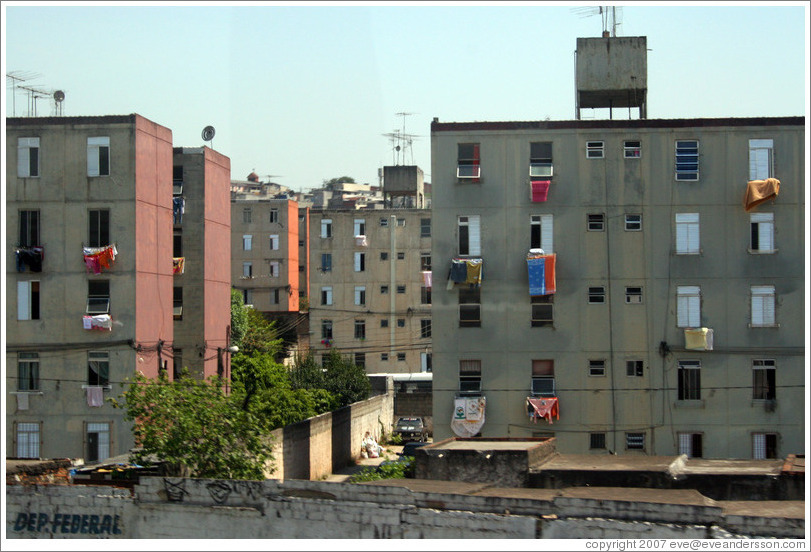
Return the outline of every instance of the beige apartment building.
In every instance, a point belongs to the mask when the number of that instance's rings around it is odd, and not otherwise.
[[[555,436],[563,453],[674,455],[713,458],[776,458],[805,451],[806,307],[805,241],[806,153],[804,116],[753,118],[596,120],[432,123],[433,235],[432,261],[441,280],[433,291],[434,387],[434,439],[477,434],[487,437]],[[352,250],[347,234],[343,256]]]
[[[352,357],[355,363],[365,366],[368,373],[406,373],[432,371],[431,264],[432,219],[430,211],[422,209],[375,209],[371,210],[312,210],[310,214],[310,296],[309,301],[310,347],[317,358],[334,348]]]

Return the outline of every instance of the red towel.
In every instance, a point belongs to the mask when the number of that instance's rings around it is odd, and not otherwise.
[[[531,181],[531,202],[545,202],[547,199],[548,192],[551,182],[552,181]]]

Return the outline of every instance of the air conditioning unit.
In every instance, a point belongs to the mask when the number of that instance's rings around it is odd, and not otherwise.
[[[551,163],[534,163],[530,164],[529,173],[530,177],[553,177],[553,167]]]

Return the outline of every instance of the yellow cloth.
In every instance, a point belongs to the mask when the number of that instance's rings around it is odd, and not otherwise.
[[[744,199],[744,208],[747,213],[763,202],[776,198],[779,193],[780,181],[774,178],[769,178],[765,180],[756,180],[748,182]]]
[[[470,284],[481,284],[481,277],[482,261],[479,259],[475,260],[466,260],[467,268],[467,275],[465,283]]]

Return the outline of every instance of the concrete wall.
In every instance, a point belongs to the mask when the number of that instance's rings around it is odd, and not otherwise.
[[[320,415],[276,430],[272,432],[273,448],[276,470],[267,476],[279,479],[302,479],[317,480],[323,478],[360,458],[361,444],[367,430],[379,441],[383,432],[390,434],[393,422],[393,393],[375,396],[365,401],[358,402],[333,412]]]
[[[559,496],[548,499],[521,498],[413,491],[400,487],[305,481],[237,481],[157,478],[148,476],[136,486],[134,499],[128,491],[106,487],[80,486],[7,486],[6,530],[8,538],[181,538],[186,539],[219,538],[277,539],[282,538],[443,538],[466,539],[495,538],[549,539],[574,538],[656,538],[803,537],[804,520],[755,516],[725,516],[721,507],[692,504],[669,504],[664,501],[639,502]]]

